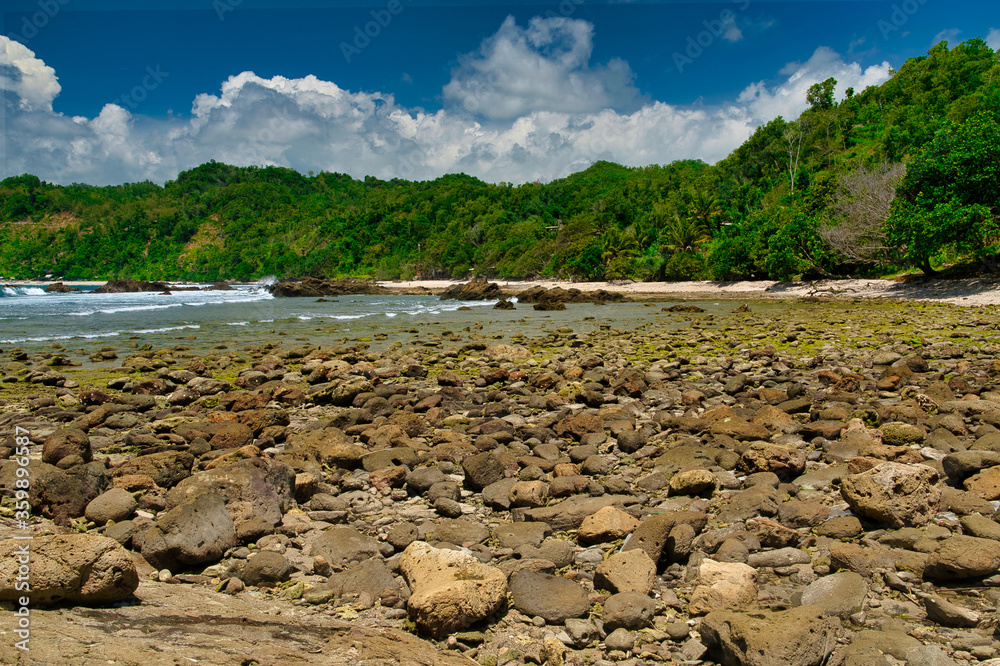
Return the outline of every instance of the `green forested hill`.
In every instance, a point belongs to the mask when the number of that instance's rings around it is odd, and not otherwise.
[[[716,279],[878,274],[915,266],[927,271],[964,260],[995,268],[1000,237],[1000,56],[979,39],[949,49],[943,42],[923,57],[907,61],[887,83],[834,100],[832,79],[811,88],[808,109],[798,120],[773,119],[717,166],[691,160],[633,169],[601,161],[584,171],[547,184],[488,184],[461,173],[426,182],[359,180],[335,172],[306,176],[287,168],[235,167],[213,162],[182,173],[162,187],[148,182],[106,187],[54,186],[28,174],[0,181],[0,275],[34,279],[49,274],[69,279],[131,278],[212,280],[315,275],[393,278],[462,276],[472,271],[492,277],[556,276],[577,278]]]

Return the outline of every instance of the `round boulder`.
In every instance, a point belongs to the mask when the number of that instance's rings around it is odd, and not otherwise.
[[[26,594],[15,587],[20,563],[19,559],[27,548],[29,552],[31,572],[31,604],[46,605],[64,602],[86,605],[94,605],[114,603],[129,598],[137,588],[139,582],[137,570],[128,552],[116,540],[92,534],[71,534],[66,535],[37,536],[29,542],[10,539],[0,542],[0,600],[14,600]]]
[[[101,525],[111,521],[117,522],[129,518],[136,509],[137,503],[131,492],[120,488],[113,488],[95,498],[86,506],[85,517],[89,520]]]

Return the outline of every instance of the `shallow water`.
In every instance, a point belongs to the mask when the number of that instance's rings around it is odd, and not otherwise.
[[[599,306],[570,303],[565,311],[535,312],[529,304],[520,304],[515,311],[492,310],[493,302],[441,301],[438,296],[350,296],[321,300],[310,298],[275,298],[259,286],[242,286],[233,291],[107,294],[47,294],[35,287],[5,288],[0,299],[0,346],[35,351],[64,350],[86,356],[106,346],[118,349],[149,344],[155,349],[182,344],[195,351],[216,348],[239,348],[299,339],[321,346],[368,338],[375,349],[397,340],[408,343],[473,326],[499,342],[516,335],[536,336],[561,327],[571,327],[575,333],[586,333],[604,324],[628,331],[647,323],[667,320],[660,309],[667,304],[624,303]],[[729,313],[736,305],[732,303],[698,302],[709,313]]]

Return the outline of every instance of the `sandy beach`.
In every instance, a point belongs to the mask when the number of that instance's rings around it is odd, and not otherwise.
[[[601,289],[621,292],[634,296],[647,296],[659,299],[688,299],[749,300],[796,299],[809,296],[849,299],[856,298],[876,298],[941,302],[964,306],[984,306],[1000,304],[1000,278],[972,278],[951,280],[931,279],[918,282],[905,283],[881,279],[858,279],[797,282],[757,281],[721,282],[701,281],[675,282],[576,282],[552,280],[522,281],[496,280],[503,290],[512,294],[532,286],[574,288],[587,292]],[[418,289],[441,290],[460,281],[431,280],[383,281],[378,284],[391,289]]]

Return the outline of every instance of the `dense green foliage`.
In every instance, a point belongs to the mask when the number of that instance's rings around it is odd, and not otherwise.
[[[235,167],[213,162],[182,173],[162,187],[148,182],[106,187],[50,185],[29,174],[0,181],[0,273],[13,277],[189,279],[254,279],[265,275],[292,276],[459,277],[473,271],[492,277],[560,276],[581,279],[727,279],[884,273],[912,266],[928,269],[965,258],[991,259],[1000,245],[1000,57],[981,40],[971,40],[950,49],[942,42],[924,57],[910,60],[887,82],[836,102],[832,78],[809,89],[809,109],[793,122],[779,117],[761,127],[727,158],[713,167],[696,160],[633,169],[602,161],[579,173],[547,184],[488,184],[460,173],[425,182],[352,178],[335,172],[306,176],[285,167]],[[905,177],[863,180],[857,175],[903,173],[892,164],[906,163]]]

